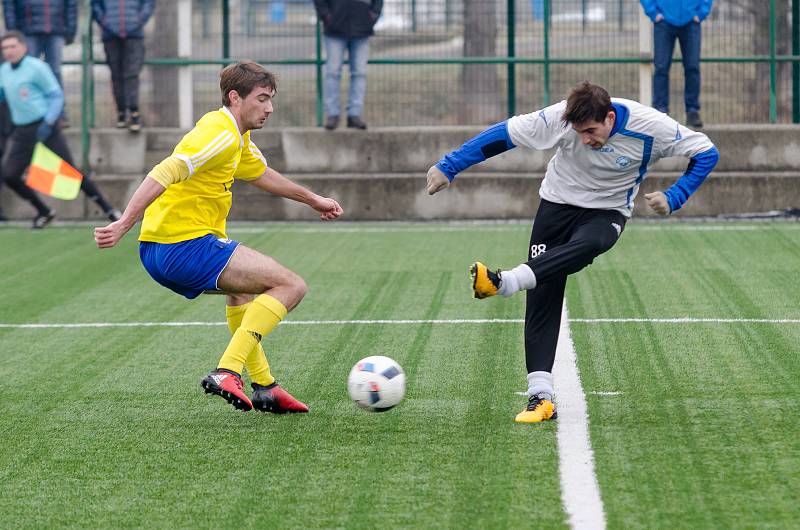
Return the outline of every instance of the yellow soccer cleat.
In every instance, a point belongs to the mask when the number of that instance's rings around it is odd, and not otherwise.
[[[518,414],[515,418],[515,422],[524,423],[536,423],[548,420],[555,420],[558,416],[554,405],[551,400],[542,398],[538,394],[530,397],[526,409]]]
[[[497,295],[500,282],[500,269],[495,272],[490,271],[487,266],[480,262],[475,262],[470,267],[470,275],[472,283],[473,294],[475,298],[482,299]]]

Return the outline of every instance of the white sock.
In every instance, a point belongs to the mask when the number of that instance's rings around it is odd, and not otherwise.
[[[498,294],[508,297],[521,290],[528,290],[536,287],[536,277],[532,270],[528,265],[524,263],[508,271],[504,271],[500,272],[501,282],[498,290]]]
[[[545,399],[553,400],[554,391],[553,386],[553,378],[552,373],[544,371],[537,371],[527,374],[528,386],[527,394],[529,397],[538,394],[542,394]]]

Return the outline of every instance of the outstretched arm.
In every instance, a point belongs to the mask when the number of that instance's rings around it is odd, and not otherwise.
[[[120,219],[104,227],[95,228],[94,235],[96,243],[99,248],[109,248],[114,246],[143,216],[144,212],[149,205],[165,191],[165,187],[150,176],[147,176],[133,195]]]
[[[686,171],[670,188],[663,192],[659,191],[644,195],[648,205],[657,213],[661,215],[668,215],[682,207],[688,199],[700,186],[716,165],[719,159],[719,153],[715,146],[710,149],[692,157]]]
[[[321,220],[333,220],[342,215],[343,211],[342,207],[333,199],[320,196],[312,192],[306,188],[289,180],[277,171],[269,167],[263,173],[259,178],[247,182],[252,185],[270,193],[299,202],[307,205],[319,212]]]
[[[439,162],[429,169],[427,176],[427,191],[430,196],[449,186],[457,174],[466,169],[491,157],[506,151],[515,147],[509,134],[506,120],[490,127],[468,141],[458,149],[444,156]]]

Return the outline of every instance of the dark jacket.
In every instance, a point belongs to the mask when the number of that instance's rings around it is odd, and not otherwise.
[[[314,0],[317,13],[323,24],[325,35],[346,38],[359,38],[373,35],[373,28],[382,10],[383,0]]]
[[[143,28],[155,10],[155,0],[91,0],[92,17],[102,29],[102,40],[109,40],[113,38],[144,38]]]
[[[20,31],[27,35],[62,35],[68,43],[74,42],[77,26],[77,0],[3,0],[3,7],[6,29]]]

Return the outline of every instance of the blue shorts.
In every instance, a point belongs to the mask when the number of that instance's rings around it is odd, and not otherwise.
[[[154,280],[160,284],[189,299],[194,299],[206,290],[217,290],[217,279],[229,262],[239,242],[210,235],[170,244],[151,242],[140,242],[140,258],[145,268]]]

